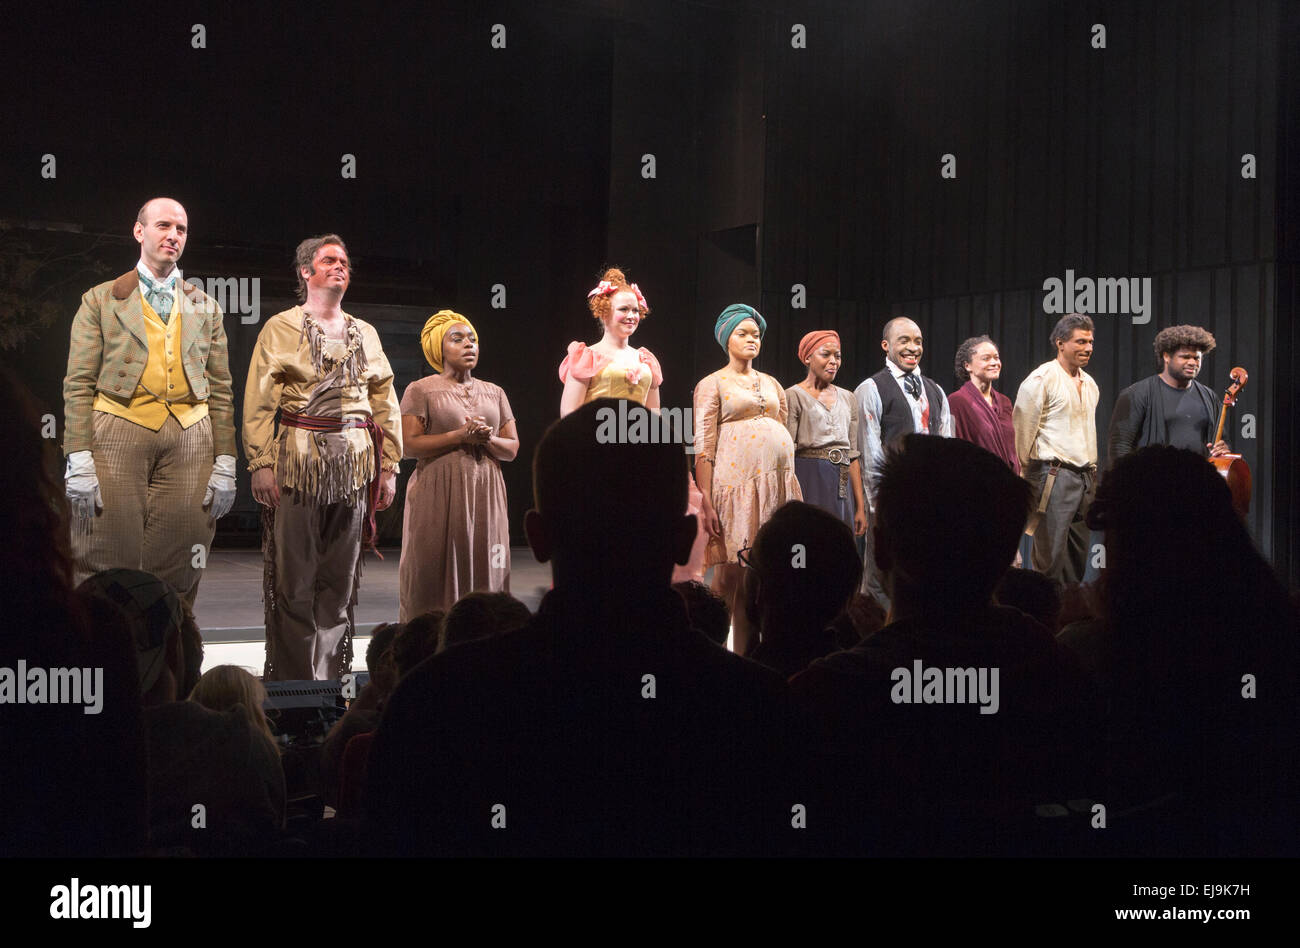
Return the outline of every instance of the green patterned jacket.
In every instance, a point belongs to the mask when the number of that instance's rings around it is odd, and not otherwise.
[[[113,281],[102,283],[85,293],[72,325],[68,366],[64,382],[64,454],[92,449],[93,403],[97,392],[126,404],[133,396],[148,359],[147,339],[139,289],[139,276],[135,268]],[[196,398],[208,401],[215,455],[236,455],[232,386],[222,312],[216,301],[191,284],[181,281],[181,345],[183,370]]]

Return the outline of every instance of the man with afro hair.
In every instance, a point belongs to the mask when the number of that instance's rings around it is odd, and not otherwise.
[[[1128,387],[1119,394],[1114,409],[1108,435],[1108,464],[1113,466],[1118,459],[1142,447],[1155,444],[1184,448],[1206,456],[1221,456],[1231,451],[1223,440],[1209,444],[1215,425],[1217,397],[1211,389],[1196,380],[1204,356],[1215,348],[1215,337],[1202,327],[1188,325],[1174,325],[1161,330],[1155,337],[1154,346],[1159,372]]]

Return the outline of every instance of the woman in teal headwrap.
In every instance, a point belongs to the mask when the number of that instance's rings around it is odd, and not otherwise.
[[[752,364],[759,352],[767,321],[754,309],[744,304],[731,304],[716,318],[714,338],[728,355],[728,365],[701,380],[694,392],[695,478],[703,497],[702,517],[710,537],[704,566],[715,566],[713,587],[727,602],[733,617],[733,650],[743,656],[750,646],[748,626],[736,605],[740,588],[741,568],[739,554],[753,542],[760,527],[776,509],[788,501],[803,499],[794,471],[794,444],[786,426],[787,404],[784,391],[775,379],[756,370]]]

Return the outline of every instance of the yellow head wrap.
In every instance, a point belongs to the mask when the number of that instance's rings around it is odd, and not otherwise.
[[[428,362],[436,371],[441,372],[443,365],[443,340],[446,333],[453,325],[464,324],[477,336],[477,332],[469,321],[462,315],[447,309],[442,309],[428,319],[421,332],[421,346]]]

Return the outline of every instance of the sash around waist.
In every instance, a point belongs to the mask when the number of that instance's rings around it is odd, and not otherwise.
[[[357,416],[342,418],[308,415],[281,409],[280,424],[287,427],[316,431],[341,431],[354,428],[370,428],[374,422],[370,416]]]

